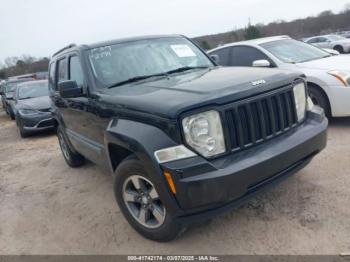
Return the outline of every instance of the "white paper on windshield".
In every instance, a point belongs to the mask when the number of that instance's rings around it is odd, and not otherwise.
[[[196,55],[191,48],[187,45],[171,45],[172,50],[175,52],[178,57],[195,57]]]

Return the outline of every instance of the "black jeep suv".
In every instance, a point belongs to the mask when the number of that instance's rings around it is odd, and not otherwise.
[[[230,209],[258,191],[298,171],[326,146],[326,130],[328,122],[321,109],[313,105],[308,97],[303,74],[275,69],[253,68],[220,68],[200,49],[188,39],[182,36],[150,36],[112,41],[89,45],[70,45],[54,54],[50,62],[49,81],[50,96],[53,103],[53,115],[57,125],[57,134],[63,155],[69,166],[76,167],[82,165],[85,158],[102,165],[109,167],[114,177],[114,191],[119,207],[130,224],[145,237],[160,241],[170,240],[179,235],[188,224],[201,219],[207,219],[216,214]]]

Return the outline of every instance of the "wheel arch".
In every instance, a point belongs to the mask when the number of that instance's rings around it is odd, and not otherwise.
[[[323,94],[326,99],[328,104],[329,110],[330,112],[329,113],[332,117],[332,108],[331,103],[329,97],[324,89],[319,85],[311,81],[307,81],[308,87],[312,87],[315,88]]]
[[[156,127],[151,125],[124,119],[117,119],[110,122],[105,132],[104,141],[106,152],[108,159],[110,170],[115,177],[115,171],[124,159],[133,154],[141,161],[145,168],[149,177],[156,186],[158,191],[166,205],[174,212],[178,212],[178,205],[174,197],[166,185],[166,179],[161,168],[154,155],[154,152],[160,149],[177,145],[176,143],[166,135],[163,131]]]

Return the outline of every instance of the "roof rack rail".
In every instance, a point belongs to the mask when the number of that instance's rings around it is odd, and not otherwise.
[[[68,45],[54,53],[52,56],[55,56],[60,53],[67,49],[69,49],[76,46],[76,44],[72,43]]]

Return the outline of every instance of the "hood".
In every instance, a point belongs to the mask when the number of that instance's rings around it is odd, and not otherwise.
[[[44,97],[39,97],[21,100],[18,100],[18,102],[17,106],[22,109],[44,110],[47,110],[51,108],[51,102],[49,96],[42,96]]]
[[[236,67],[217,67],[210,70],[208,69],[200,70],[174,75],[154,81],[150,81],[117,87],[106,91],[107,94],[101,98],[111,106],[118,105],[128,109],[136,110],[168,117],[173,118],[177,117],[180,113],[200,107],[211,105],[219,105],[232,102],[247,97],[281,87],[292,83],[296,78],[301,76],[301,73],[290,71],[266,68]]]
[[[350,56],[348,55],[335,55],[337,56],[332,56],[325,58],[315,60],[307,62],[295,64],[300,68],[317,69],[330,71],[328,70],[346,70],[350,71]]]

